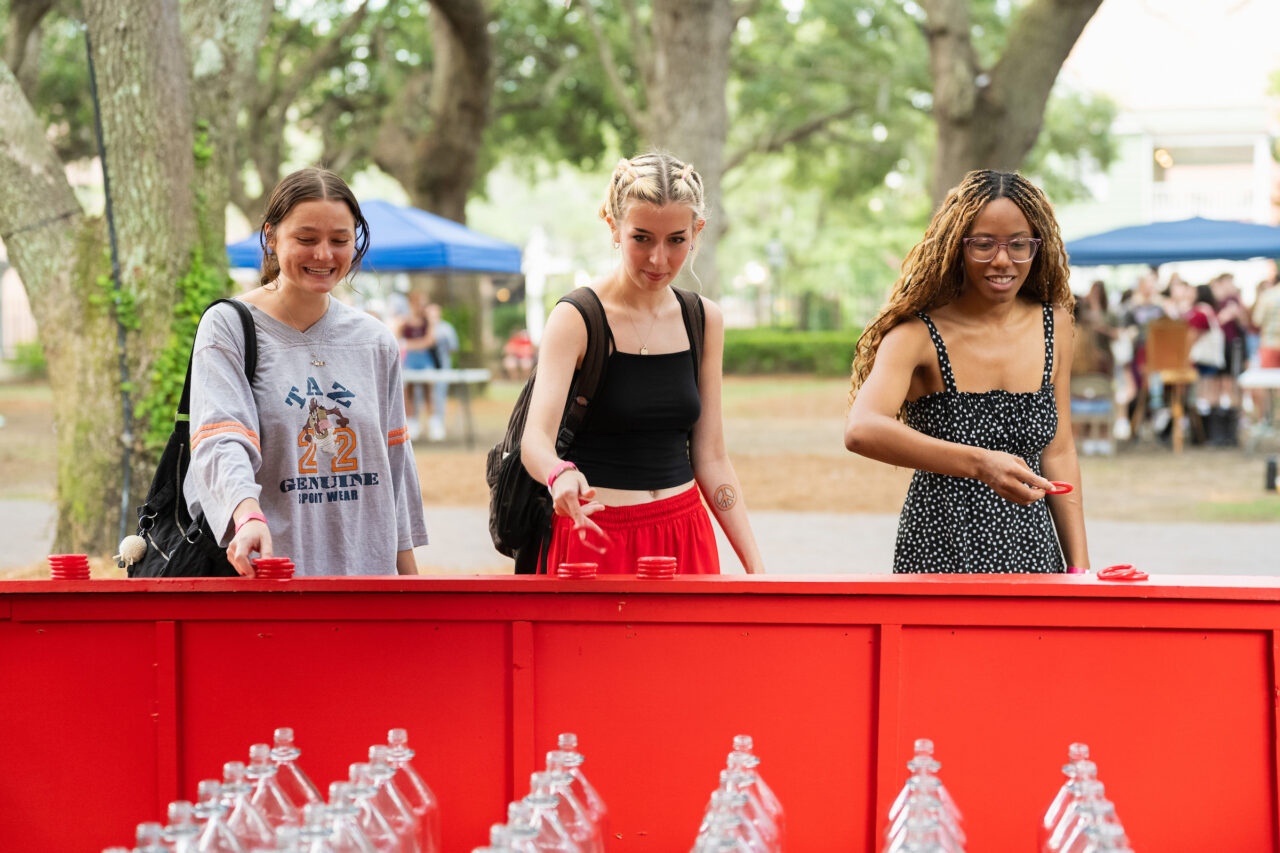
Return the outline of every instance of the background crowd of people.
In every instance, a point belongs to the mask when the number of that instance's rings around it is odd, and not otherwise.
[[[1237,378],[1248,367],[1280,367],[1280,292],[1274,275],[1258,283],[1253,299],[1247,302],[1231,273],[1222,273],[1206,283],[1192,285],[1175,272],[1162,282],[1154,268],[1121,294],[1114,307],[1103,281],[1096,281],[1076,302],[1078,333],[1072,377],[1103,376],[1111,378],[1120,412],[1115,422],[1115,438],[1128,438],[1131,419],[1138,415],[1138,428],[1148,425],[1157,436],[1166,437],[1173,425],[1159,376],[1147,371],[1147,337],[1153,321],[1167,318],[1186,322],[1190,339],[1190,362],[1197,376],[1193,386],[1193,413],[1199,428],[1192,431],[1192,439],[1217,446],[1237,444],[1241,419],[1259,419],[1267,402],[1258,394],[1243,394]],[[1081,448],[1085,453],[1106,452],[1087,435]]]

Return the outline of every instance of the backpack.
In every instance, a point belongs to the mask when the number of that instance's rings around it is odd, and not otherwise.
[[[144,503],[137,508],[138,520],[137,535],[145,540],[147,547],[141,558],[127,566],[128,577],[238,577],[202,513],[192,519],[182,489],[190,460],[189,409],[191,366],[189,359],[183,390],[176,413],[174,427],[158,464]],[[256,333],[251,313],[244,303],[229,299],[217,299],[205,311],[220,303],[231,304],[240,316],[245,338],[245,375],[251,382],[256,369],[257,351]]]
[[[524,430],[537,371],[536,364],[513,408],[504,438],[490,449],[486,463],[486,480],[490,489],[489,529],[495,548],[504,555],[514,557],[516,574],[545,573],[554,510],[548,489],[529,475],[521,460],[520,443]],[[563,458],[586,419],[590,403],[603,385],[609,352],[609,334],[603,307],[593,289],[581,286],[557,301],[571,303],[581,313],[587,329],[587,345],[582,364],[573,376],[556,440],[556,454]],[[705,309],[698,294],[672,287],[679,300],[694,362],[696,384],[702,358],[705,329]]]

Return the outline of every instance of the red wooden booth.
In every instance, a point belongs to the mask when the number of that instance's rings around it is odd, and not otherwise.
[[[1280,578],[1157,577],[1141,584],[1106,583],[1087,576],[867,576],[560,580],[520,577],[161,581],[9,581],[0,590],[0,849],[28,853],[91,851],[131,842],[135,823],[162,818],[168,800],[194,797],[197,784],[284,725],[295,727],[302,765],[323,790],[397,725],[408,729],[418,768],[440,797],[447,850],[479,847],[563,730],[578,733],[586,772],[611,807],[612,851],[687,851],[735,733],[753,734],[763,773],[786,807],[792,852],[873,851],[917,736],[935,740],[942,778],[965,814],[970,852],[1032,850],[1035,822],[1056,792],[1070,741],[1086,742],[1138,852],[1277,851],[1277,632],[1280,628]]]

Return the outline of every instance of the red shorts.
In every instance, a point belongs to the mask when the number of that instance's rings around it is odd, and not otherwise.
[[[1280,349],[1275,349],[1264,347],[1260,347],[1258,351],[1259,357],[1259,366],[1262,368],[1275,368],[1280,367]]]
[[[612,544],[601,554],[581,543],[569,517],[557,515],[553,519],[552,535],[547,566],[551,574],[561,562],[596,562],[599,574],[636,574],[636,558],[643,556],[674,556],[677,560],[677,572],[683,574],[719,574],[720,566],[715,535],[707,512],[702,503],[698,489],[695,484],[684,492],[669,498],[632,506],[606,507],[589,516],[611,539]]]

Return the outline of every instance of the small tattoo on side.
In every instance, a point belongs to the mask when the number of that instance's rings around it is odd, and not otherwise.
[[[717,488],[714,494],[714,501],[718,509],[724,511],[732,508],[737,503],[737,495],[732,486],[726,484]]]

